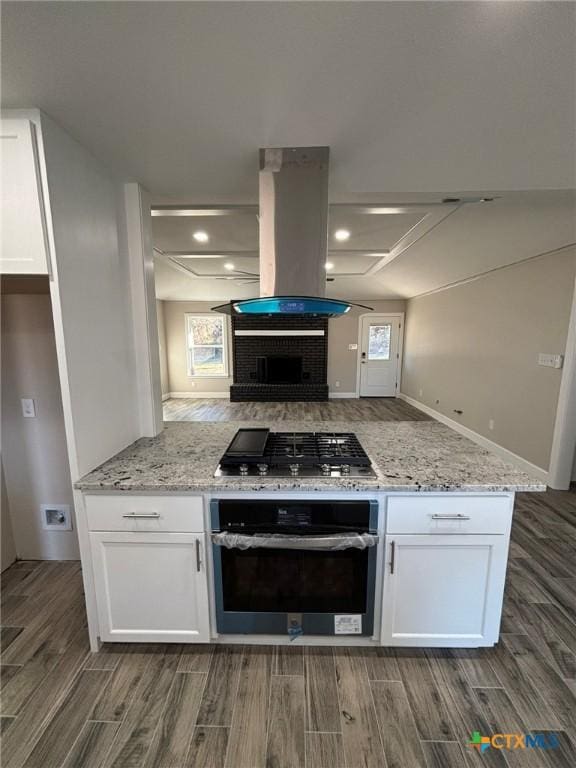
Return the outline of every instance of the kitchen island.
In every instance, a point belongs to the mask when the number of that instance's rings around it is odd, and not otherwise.
[[[255,422],[169,423],[158,437],[141,439],[80,480],[75,487],[82,491],[83,505],[77,511],[92,647],[102,641],[143,642],[244,642],[462,647],[490,646],[498,640],[514,495],[516,491],[544,491],[546,486],[438,422],[339,423],[281,422],[282,432],[355,432],[372,463],[374,477],[213,477],[220,458],[239,428],[269,426]],[[341,573],[354,574],[367,606],[363,614],[357,607],[346,610],[345,589],[330,599],[334,570],[325,585],[326,601],[340,607],[330,610],[331,629],[318,634],[307,630],[307,614],[287,608],[282,632],[266,633],[258,620],[235,634],[222,631],[228,598],[222,565],[217,537],[219,508],[236,503],[245,508],[276,505],[286,518],[297,508],[300,522],[319,504],[371,510],[370,546],[362,555],[350,552],[349,561],[339,552]],[[239,595],[237,599],[249,603],[253,596]],[[246,615],[258,616],[259,606]],[[319,583],[314,599],[322,595]],[[350,606],[359,598],[350,594]],[[234,568],[242,565],[239,554]]]

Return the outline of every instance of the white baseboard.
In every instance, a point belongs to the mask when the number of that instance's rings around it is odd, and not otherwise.
[[[461,424],[428,406],[400,392],[398,397],[409,404],[425,413],[463,435],[477,444],[498,455],[503,459],[516,466],[523,471],[545,483],[548,481],[548,471],[530,462],[509,450]]]
[[[170,399],[171,395],[171,393],[169,392],[162,395],[162,402],[164,402],[169,399]]]
[[[329,391],[329,399],[356,399],[357,396],[355,392],[335,392]]]
[[[168,397],[178,399],[178,398],[187,399],[229,399],[229,391],[223,392],[203,392],[193,390],[195,391],[181,392],[170,392]]]

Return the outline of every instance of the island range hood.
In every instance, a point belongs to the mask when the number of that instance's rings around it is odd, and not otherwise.
[[[370,310],[371,307],[325,297],[327,248],[329,147],[296,147],[260,149],[259,195],[260,269],[260,297],[233,301],[212,309],[234,315],[295,315],[335,316],[347,313],[353,305]]]

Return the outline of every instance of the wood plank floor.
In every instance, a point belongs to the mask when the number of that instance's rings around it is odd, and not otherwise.
[[[357,768],[479,768],[483,765],[504,768],[575,768],[576,752],[576,493],[549,491],[545,494],[519,494],[515,516],[501,640],[495,649],[463,650],[364,649],[283,647],[106,645],[98,654],[89,653],[79,563],[19,562],[2,574],[2,652],[0,710],[3,768],[132,768]],[[466,746],[472,733],[522,732],[531,730],[560,733],[560,748],[554,750],[488,751],[482,755]]]
[[[240,421],[245,420],[282,421],[431,421],[429,416],[403,401],[395,398],[375,398],[347,399],[305,403],[293,402],[268,403],[264,402],[250,402],[232,403],[227,399],[168,399],[163,405],[164,421]]]

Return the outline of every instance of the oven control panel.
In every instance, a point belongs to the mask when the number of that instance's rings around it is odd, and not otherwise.
[[[312,515],[309,507],[295,506],[279,506],[277,510],[277,516],[276,521],[279,526],[287,526],[293,528],[297,528],[310,526],[312,523]]]

